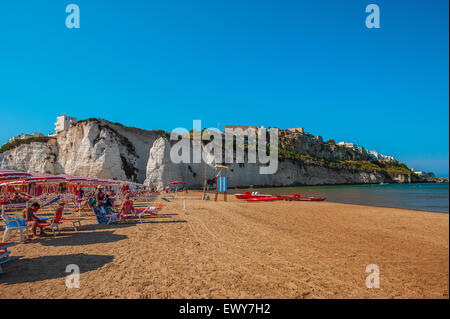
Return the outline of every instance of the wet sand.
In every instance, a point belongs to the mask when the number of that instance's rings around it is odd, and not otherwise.
[[[4,274],[0,276],[1,298],[448,298],[449,280],[449,215],[445,214],[324,202],[246,202],[229,197],[226,203],[221,195],[218,202],[200,201],[200,192],[188,192],[187,209],[183,210],[182,196],[167,204],[158,216],[146,217],[142,224],[135,221],[116,225],[97,225],[93,216],[86,213],[80,230],[76,233],[67,224],[59,237],[50,236],[11,247],[12,260],[3,266]],[[80,266],[80,288],[66,289],[66,267],[69,263]],[[366,267],[374,263],[380,268],[380,288],[366,288]]]

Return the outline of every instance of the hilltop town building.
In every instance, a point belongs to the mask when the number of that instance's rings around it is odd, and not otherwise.
[[[23,134],[23,133],[21,134],[13,137],[8,140],[11,142],[15,142],[13,141],[19,140],[31,138],[36,137],[44,137],[44,134],[40,133]]]
[[[300,127],[296,128],[290,128],[286,129],[287,131],[295,133],[301,133],[303,134],[304,132],[304,128],[303,127]]]
[[[366,154],[374,159],[389,162],[393,162],[397,160],[392,156],[384,155],[377,152],[373,150],[368,150],[353,143],[350,143],[342,141],[342,142],[337,143],[337,145],[351,149],[357,151],[362,154]]]
[[[70,117],[65,114],[60,114],[62,115],[58,116],[55,125],[55,133],[56,133],[69,129],[72,123],[76,123],[77,122],[77,118],[73,117]]]
[[[427,172],[414,170],[414,168],[411,168],[411,170],[414,174],[424,177],[435,177],[435,174],[431,172]]]
[[[342,142],[344,141],[337,143],[337,145],[353,149],[354,150],[356,150],[356,145],[354,143]]]

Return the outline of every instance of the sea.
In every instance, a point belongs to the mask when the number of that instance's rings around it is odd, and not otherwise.
[[[280,195],[296,193],[304,193],[309,192],[327,196],[327,201],[334,202],[372,206],[399,208],[415,210],[445,213],[449,213],[449,183],[414,183],[412,184],[379,184],[320,186],[277,187],[275,188],[256,188],[249,190],[267,194]],[[240,193],[245,190],[240,189],[234,189],[231,193]]]

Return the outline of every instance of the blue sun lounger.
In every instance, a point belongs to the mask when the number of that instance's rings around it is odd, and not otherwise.
[[[10,251],[9,252],[7,248],[8,248],[17,244],[18,243],[12,242],[14,243],[0,243],[0,274],[3,274],[3,270],[1,264],[3,264],[9,261],[10,261],[10,255],[9,257]]]

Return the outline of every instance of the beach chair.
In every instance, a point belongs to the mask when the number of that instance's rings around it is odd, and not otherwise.
[[[49,221],[44,222],[40,223],[37,224],[37,227],[41,229],[41,231],[45,228],[50,228],[52,231],[54,236],[59,235],[60,233],[59,225],[60,225],[62,217],[62,210],[57,210],[55,214],[55,217]]]
[[[165,204],[160,204],[154,207],[140,208],[135,208],[135,210],[136,214],[140,214],[142,215],[147,213],[151,215],[157,215],[157,213],[161,210],[164,205]]]
[[[62,198],[63,197],[57,197],[51,200],[46,203],[43,204],[42,207],[51,206]]]
[[[8,251],[8,248],[17,244],[17,243],[14,242],[10,243],[1,242],[0,245],[0,274],[3,274],[3,270],[1,265],[9,261],[10,261],[10,255],[9,257],[10,251]]]
[[[109,224],[113,223],[117,221],[117,216],[113,214],[106,212],[105,208],[101,206],[97,207],[92,207],[92,210],[97,220],[98,224]]]
[[[80,226],[81,228],[81,221],[85,219],[73,218],[65,218],[64,215],[64,207],[58,207],[57,210],[57,214],[59,209],[60,210],[62,211],[62,218],[60,219],[60,223],[66,223],[64,222],[71,223],[72,223],[75,232],[76,230],[77,232],[77,224],[79,228]]]
[[[54,236],[59,235],[61,232],[59,227],[62,223],[66,222],[70,222],[73,226],[75,231],[77,231],[76,225],[77,226],[81,227],[81,220],[83,219],[67,219],[63,217],[64,209],[62,205],[56,209],[54,218],[49,221],[42,223],[38,223],[37,225],[41,230],[47,227],[51,229],[53,233]]]
[[[118,216],[129,218],[130,217],[137,217],[139,220],[141,224],[142,222],[142,216],[143,216],[145,212],[142,210],[135,209],[135,213],[130,214],[126,214],[122,213]]]
[[[26,220],[21,218],[11,217],[7,215],[3,212],[2,214],[2,218],[5,223],[5,228],[2,239],[2,242],[6,242],[9,238],[11,236],[11,232],[15,234],[18,230],[20,233],[20,242],[23,242],[23,231],[26,230],[28,236],[28,228],[26,224]]]
[[[19,204],[4,204],[3,207],[5,210],[12,211],[19,209],[23,209],[26,208],[26,203],[21,203]]]

